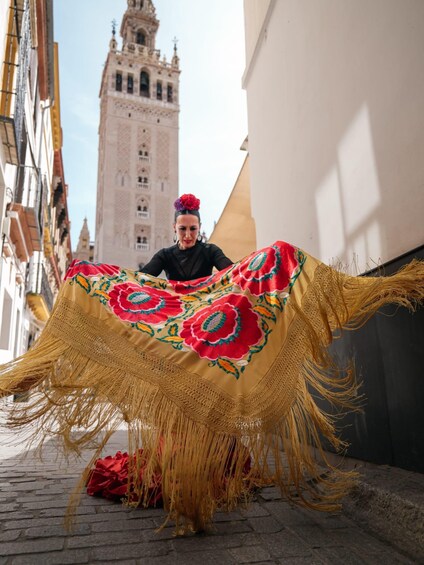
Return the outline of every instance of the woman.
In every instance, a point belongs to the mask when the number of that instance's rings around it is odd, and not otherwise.
[[[288,499],[309,507],[328,511],[339,507],[340,500],[352,483],[353,474],[334,468],[326,458],[322,443],[344,448],[335,428],[336,417],[320,409],[315,398],[322,397],[336,407],[349,410],[357,405],[357,390],[351,368],[340,369],[330,356],[328,346],[344,327],[351,330],[360,326],[383,305],[391,302],[411,309],[424,300],[424,263],[415,260],[391,277],[351,277],[338,272],[289,243],[278,241],[233,264],[214,246],[196,242],[200,225],[196,200],[187,195],[179,201],[175,224],[178,244],[157,254],[141,273],[120,267],[77,261],[69,269],[50,318],[35,346],[23,356],[0,369],[0,396],[34,390],[30,404],[15,408],[8,425],[41,433],[41,438],[57,437],[66,451],[77,451],[97,443],[93,461],[97,460],[112,433],[125,423],[129,432],[128,503],[147,505],[153,500],[159,483],[168,517],[183,519],[187,528],[204,529],[211,521],[216,507],[232,509],[253,484],[274,482]],[[315,447],[330,472],[322,473],[313,456]],[[251,453],[252,469],[246,469],[246,452]],[[171,280],[154,278],[163,269]],[[90,468],[81,478],[80,489],[86,482]]]
[[[200,200],[191,194],[184,194],[174,202],[175,212],[175,220],[174,227],[176,243],[173,247],[164,248],[155,254],[149,263],[144,266],[141,271],[156,277],[164,270],[168,280],[185,281],[210,276],[214,267],[221,270],[231,265],[232,261],[226,257],[220,248],[216,245],[203,243],[200,233],[200,216],[199,212]]]
[[[176,244],[168,248],[162,249],[139,271],[154,276],[158,276],[164,271],[168,280],[179,281],[187,281],[210,276],[214,267],[220,271],[233,263],[217,245],[204,243],[200,234],[200,200],[191,194],[184,194],[174,202],[175,211],[174,226]],[[134,479],[128,479],[128,474],[131,463],[127,453],[118,452],[114,457],[110,456],[97,460],[87,483],[87,491],[89,495],[103,496],[108,499],[119,500],[127,498],[132,504],[136,504],[141,498],[134,493]],[[147,503],[153,507],[162,503],[161,481],[161,473],[159,467],[148,489]],[[246,474],[250,469],[250,458],[247,452],[244,468]],[[231,458],[232,448],[229,455],[227,473],[231,471]],[[143,459],[143,452],[141,448],[136,456]],[[143,474],[142,467],[137,473]]]

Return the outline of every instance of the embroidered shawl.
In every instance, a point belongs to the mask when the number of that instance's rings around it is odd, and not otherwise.
[[[217,507],[233,508],[254,485],[277,484],[286,497],[298,503],[323,510],[333,510],[352,483],[355,474],[331,466],[321,445],[327,441],[339,450],[345,446],[335,431],[336,414],[327,414],[315,402],[317,394],[343,410],[357,407],[358,394],[352,367],[337,367],[326,349],[339,329],[356,329],[383,305],[391,301],[411,309],[424,298],[424,263],[414,261],[392,277],[350,277],[324,265],[300,249],[283,242],[278,242],[209,277],[185,282],[168,281],[116,266],[77,261],[70,266],[51,316],[35,346],[23,356],[0,369],[0,395],[32,391],[28,405],[17,406],[9,418],[9,427],[30,427],[38,433],[38,442],[55,435],[69,452],[96,444],[93,461],[99,456],[111,434],[123,423],[127,425],[133,464],[131,484],[143,505],[149,502],[151,480],[161,469],[164,504],[169,516],[198,529],[208,525]],[[313,456],[317,449],[328,470],[324,474]],[[251,455],[252,466],[247,474],[244,469],[247,453]],[[142,480],[136,471],[143,467]],[[143,462],[136,456],[143,452]]]

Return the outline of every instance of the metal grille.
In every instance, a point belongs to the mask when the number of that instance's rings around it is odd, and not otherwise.
[[[31,45],[31,32],[30,21],[29,0],[25,0],[24,5],[21,29],[17,30],[19,42],[19,62],[16,86],[16,93],[14,117],[16,139],[18,147],[18,159],[21,155],[22,134],[25,104],[26,84],[30,57]]]

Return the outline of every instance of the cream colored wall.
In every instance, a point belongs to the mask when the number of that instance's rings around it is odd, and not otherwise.
[[[252,58],[257,44],[260,39],[262,28],[265,22],[270,5],[276,1],[274,0],[244,0],[245,26],[245,42],[246,64],[248,65]]]
[[[424,1],[416,0],[346,0],[337,3],[333,0],[276,0],[254,57],[245,72],[244,85],[247,91],[252,201],[252,210],[256,223],[258,248],[280,238],[292,242],[327,262],[337,257],[349,263],[355,255],[360,270],[394,258],[424,243]],[[245,0],[246,31],[253,29],[258,16],[254,0]]]
[[[256,240],[255,225],[251,213],[249,157],[247,156],[244,162],[241,170],[234,187],[223,211],[208,241],[222,248],[226,255],[234,261],[241,259],[256,249]]]

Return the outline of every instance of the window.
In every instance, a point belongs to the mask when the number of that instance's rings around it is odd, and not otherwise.
[[[162,100],[162,84],[159,80],[157,83],[157,88],[156,90],[157,94],[157,98],[158,100]]]
[[[146,38],[144,33],[140,30],[136,32],[136,43],[140,45],[146,45]]]
[[[134,84],[133,77],[132,75],[128,75],[127,80],[127,92],[132,94],[133,92],[133,88]]]
[[[143,70],[140,74],[140,95],[145,97],[149,97],[150,96],[150,92],[149,77],[148,73],[144,71]]]
[[[149,161],[149,155],[148,151],[139,150],[138,154],[139,160],[140,161]],[[140,171],[145,172],[145,170],[144,168]]]
[[[167,84],[167,101],[172,103],[173,101],[173,89],[172,85]]]
[[[116,75],[116,79],[115,83],[116,91],[122,92],[122,74],[117,72]]]

